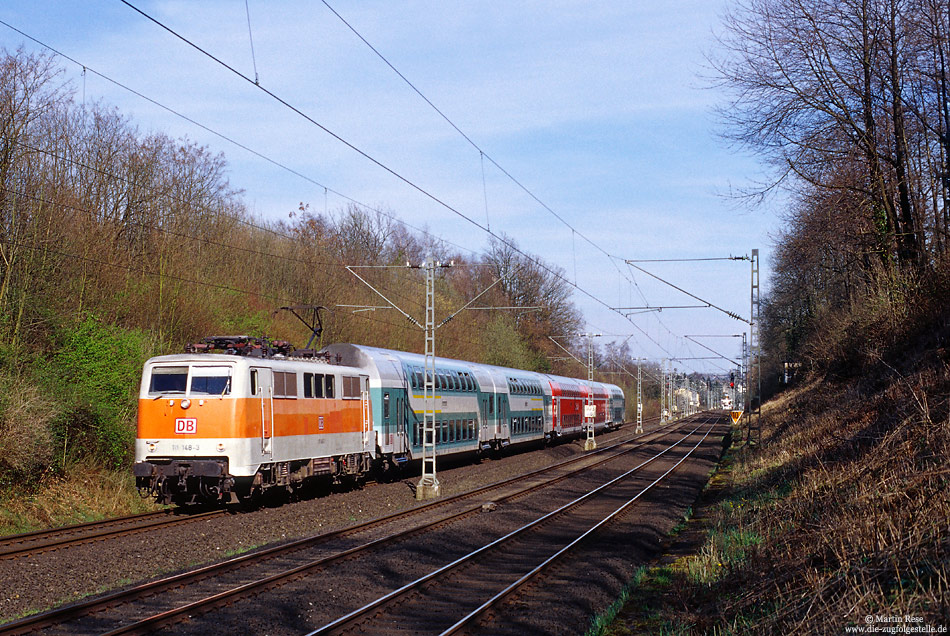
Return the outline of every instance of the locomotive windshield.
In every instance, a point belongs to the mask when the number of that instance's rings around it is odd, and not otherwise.
[[[150,394],[185,393],[187,385],[188,367],[156,367],[152,369],[149,391]]]
[[[225,366],[175,366],[173,367],[154,367],[151,371],[149,390],[149,395],[179,394],[200,395],[229,395],[231,391],[231,367]]]
[[[191,367],[191,394],[225,395],[230,394],[231,386],[231,368],[224,366],[218,366],[214,367]]]

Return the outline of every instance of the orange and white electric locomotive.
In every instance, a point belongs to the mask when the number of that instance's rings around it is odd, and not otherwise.
[[[330,364],[325,358],[293,358],[286,355],[289,349],[273,348],[251,337],[207,338],[204,344],[190,347],[190,353],[155,357],[146,362],[140,389],[134,472],[140,490],[147,490],[163,503],[187,503],[200,500],[237,501],[238,496],[248,496],[274,486],[293,487],[314,476],[355,477],[368,472],[375,447],[369,410],[368,377],[359,370]]]

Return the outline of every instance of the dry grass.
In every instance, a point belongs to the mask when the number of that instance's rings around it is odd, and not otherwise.
[[[53,436],[51,426],[59,415],[57,404],[32,382],[24,376],[11,374],[6,371],[0,371],[0,454],[0,478],[13,476],[21,480],[42,473],[53,461]]]
[[[794,633],[842,634],[848,626],[864,626],[866,616],[912,616],[935,629],[950,626],[950,499],[950,368],[945,350],[929,355],[917,371],[903,375],[883,362],[873,380],[844,384],[817,381],[783,395],[764,408],[764,442],[760,447],[732,449],[732,469],[726,476],[728,494],[711,513],[707,541],[697,552],[665,568],[661,599],[629,620],[640,622],[637,628],[618,626],[605,633],[759,634]],[[657,588],[651,573],[643,580]]]
[[[950,626],[948,586],[950,498],[950,420],[947,415],[948,373],[945,365],[940,372],[926,371],[909,378],[894,377],[884,390],[867,397],[857,389],[814,385],[790,395],[769,410],[765,444],[738,457],[732,475],[733,496],[718,509],[709,539],[699,554],[685,560],[680,568],[691,585],[681,594],[682,606],[694,609],[676,613],[674,622],[694,633],[842,633],[847,625],[862,625],[867,615],[920,617],[925,625]]]
[[[143,512],[158,508],[150,501],[139,498],[134,486],[134,479],[129,472],[112,470],[88,463],[80,463],[70,467],[64,478],[58,478],[37,492],[28,494],[5,491],[0,502],[0,536],[48,527],[66,525]]]

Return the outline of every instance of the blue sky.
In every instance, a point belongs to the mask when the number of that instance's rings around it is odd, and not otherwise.
[[[582,288],[609,306],[695,304],[692,299],[623,265],[622,259],[706,258],[748,254],[760,248],[763,291],[767,291],[771,238],[779,227],[777,203],[749,211],[723,194],[760,177],[762,169],[753,159],[721,141],[712,108],[726,97],[701,78],[726,1],[679,1],[407,2],[332,0],[330,4],[475,143],[550,208],[615,259],[592,248],[485,160],[484,186],[480,153],[425,103],[321,2],[265,2],[248,0],[259,84],[296,106],[330,130],[464,214],[517,240],[519,247],[560,268]],[[0,19],[82,63],[357,201],[390,210],[408,223],[478,253],[489,241],[482,231],[432,201],[119,2],[9,0],[0,6]],[[346,201],[271,165],[65,61],[79,99],[102,100],[128,114],[143,132],[158,131],[199,142],[228,156],[231,185],[242,189],[252,213],[265,218],[283,218],[301,202],[334,211]],[[629,335],[634,352],[652,359],[709,355],[683,335],[740,333],[748,326],[711,309],[670,310],[633,317],[638,327],[582,293],[573,298],[594,332]],[[238,0],[172,1],[130,0],[133,4],[248,76],[254,76],[245,3]],[[749,317],[749,262],[642,263],[642,266],[712,303]],[[42,47],[0,25],[0,46],[40,51]],[[729,355],[738,355],[738,340],[709,339],[706,344]],[[721,371],[706,361],[676,363],[682,370]]]

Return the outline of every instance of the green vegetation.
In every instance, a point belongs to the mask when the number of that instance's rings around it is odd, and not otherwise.
[[[633,593],[641,587],[647,571],[646,567],[641,567],[634,574],[628,582],[623,587],[617,600],[613,603],[602,613],[596,616],[591,620],[591,624],[585,636],[599,636],[605,634],[622,609],[630,600]]]

